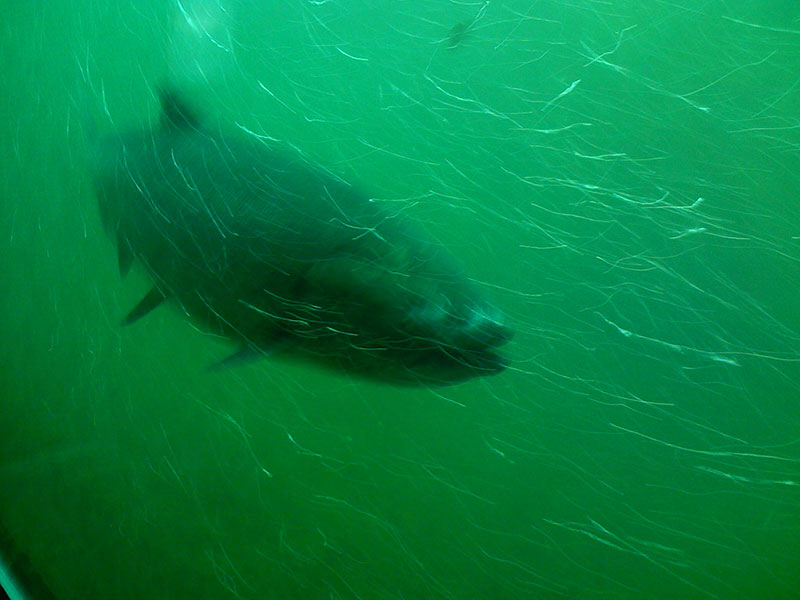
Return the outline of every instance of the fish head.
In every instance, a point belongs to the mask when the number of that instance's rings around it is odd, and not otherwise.
[[[514,333],[501,310],[485,299],[476,286],[461,278],[439,285],[438,292],[431,297],[418,298],[405,317],[404,329],[411,332],[409,347],[409,377],[419,377],[424,381],[442,384],[456,383],[467,379],[500,373],[508,367],[510,361],[497,350],[512,339]]]

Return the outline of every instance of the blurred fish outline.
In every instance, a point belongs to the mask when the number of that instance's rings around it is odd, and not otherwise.
[[[93,175],[103,227],[116,243],[120,272],[124,275],[137,260],[155,281],[152,289],[122,322],[134,323],[168,298],[205,329],[239,343],[239,349],[225,364],[276,353],[327,365],[337,370],[395,384],[446,385],[502,371],[508,362],[495,351],[513,336],[502,314],[467,276],[448,251],[417,224],[371,200],[369,196],[300,156],[265,140],[236,131],[223,133],[204,127],[185,97],[167,85],[160,91],[161,117],[157,127],[111,135],[99,141],[94,153]]]

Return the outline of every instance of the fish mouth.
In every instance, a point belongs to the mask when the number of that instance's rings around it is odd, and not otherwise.
[[[510,361],[503,355],[490,349],[487,349],[478,351],[474,350],[458,351],[454,353],[448,352],[452,359],[467,369],[475,372],[475,375],[492,375],[497,374],[505,370],[510,365]]]
[[[480,336],[474,335],[468,336],[459,344],[439,344],[424,351],[416,362],[417,369],[430,371],[434,380],[439,380],[443,386],[479,377],[496,375],[507,369],[511,363],[509,358],[496,350],[510,341],[514,334],[512,329],[498,322],[485,320]]]
[[[508,343],[514,337],[514,331],[509,327],[495,320],[485,319],[478,338],[476,346],[470,345],[453,348],[443,348],[442,350],[454,360],[461,364],[466,368],[475,371],[477,375],[491,375],[500,373],[510,366],[510,360],[504,355],[499,353],[496,349]]]
[[[471,379],[499,374],[509,367],[511,360],[489,348],[477,350],[469,349],[459,349],[447,347],[436,347],[424,351],[410,364],[405,365],[410,380],[429,385],[444,386],[456,384]]]

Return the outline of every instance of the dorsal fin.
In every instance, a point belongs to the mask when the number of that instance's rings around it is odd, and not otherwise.
[[[181,95],[173,89],[167,87],[160,89],[159,96],[161,111],[160,126],[164,129],[174,129],[197,128],[199,125],[199,121],[196,115]]]

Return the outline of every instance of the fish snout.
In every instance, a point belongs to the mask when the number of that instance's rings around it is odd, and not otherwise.
[[[427,332],[426,338],[435,340],[444,347],[467,351],[481,351],[501,346],[513,338],[513,331],[506,323],[505,317],[501,311],[490,304],[480,301],[457,304],[440,297],[437,302],[430,302],[412,313],[412,321],[422,330]]]
[[[469,306],[455,337],[454,345],[465,350],[478,350],[498,347],[508,342],[513,336],[513,331],[505,322],[505,318],[501,311],[493,306],[484,304]]]

